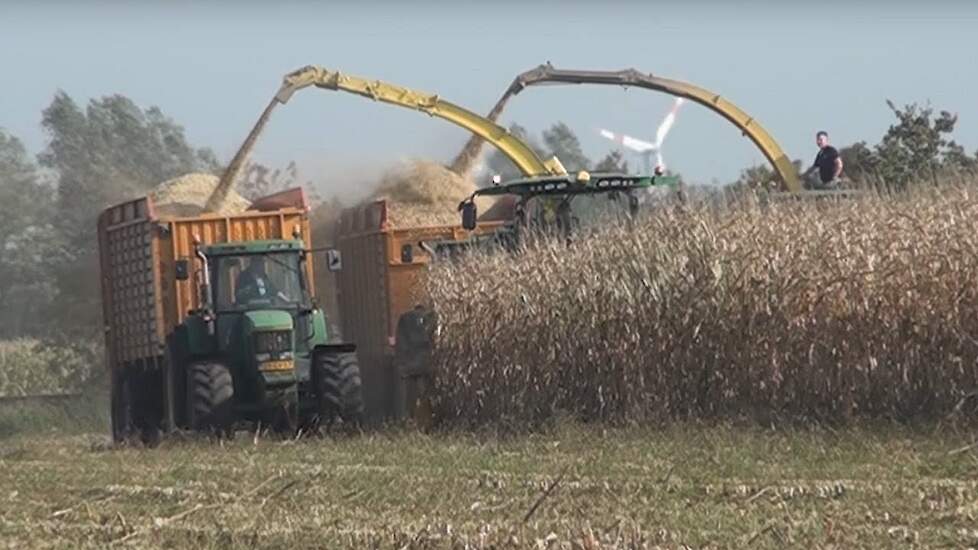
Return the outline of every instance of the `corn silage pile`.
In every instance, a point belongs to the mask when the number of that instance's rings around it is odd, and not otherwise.
[[[204,208],[209,198],[217,186],[220,178],[212,174],[200,173],[191,173],[160,183],[150,194],[158,214],[168,216],[194,216],[204,213]],[[229,193],[217,213],[223,215],[237,214],[245,211],[250,206],[250,202],[232,189]]]
[[[974,416],[971,394],[978,385],[978,191],[955,189],[909,198],[875,198],[829,206],[804,203],[752,206],[718,213],[701,210],[658,210],[633,229],[611,228],[566,247],[558,244],[536,246],[517,256],[474,256],[457,265],[443,264],[426,280],[442,326],[434,351],[437,376],[436,407],[449,423],[534,425],[561,415],[614,422],[642,422],[684,418],[806,419],[833,422],[865,417],[905,420],[936,418],[952,413]]]

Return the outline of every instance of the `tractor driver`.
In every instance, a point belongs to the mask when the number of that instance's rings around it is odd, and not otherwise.
[[[281,295],[275,288],[267,274],[265,256],[257,255],[249,258],[247,268],[238,275],[235,293],[235,302],[239,304],[255,300],[269,300],[274,296]]]

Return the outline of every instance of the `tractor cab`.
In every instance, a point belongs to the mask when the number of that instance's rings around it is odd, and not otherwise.
[[[315,334],[315,309],[311,296],[302,242],[279,240],[213,245],[200,251],[208,258],[209,278],[216,324],[217,349],[221,352],[237,355],[236,362],[252,377],[261,377],[266,387],[293,383],[308,376],[309,341]]]

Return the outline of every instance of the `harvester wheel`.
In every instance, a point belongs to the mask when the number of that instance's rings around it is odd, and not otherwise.
[[[227,367],[218,363],[198,363],[191,366],[189,376],[191,425],[195,431],[214,434],[220,436],[231,436],[233,432],[233,398],[234,390],[232,377]]]
[[[314,358],[314,376],[316,393],[319,404],[320,424],[328,425],[339,418],[347,425],[357,427],[362,424],[364,413],[361,376],[358,362],[355,353],[319,353]]]

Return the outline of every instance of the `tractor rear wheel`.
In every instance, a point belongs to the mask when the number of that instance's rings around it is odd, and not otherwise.
[[[234,412],[233,407],[234,390],[232,377],[228,368],[221,363],[194,363],[189,370],[189,411],[192,427],[195,431],[230,437],[233,433]]]
[[[338,419],[352,427],[358,427],[363,423],[364,408],[360,370],[355,353],[345,353],[324,352],[315,355],[313,366],[313,376],[319,408],[320,424],[330,424]]]

